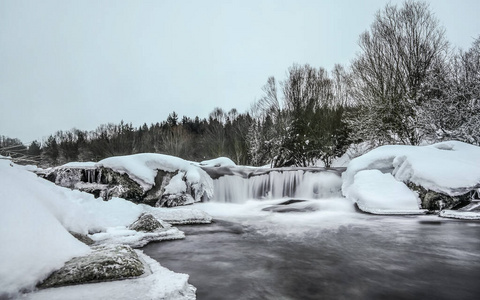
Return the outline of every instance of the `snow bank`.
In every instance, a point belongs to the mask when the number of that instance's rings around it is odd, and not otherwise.
[[[211,179],[205,171],[193,163],[177,157],[162,154],[145,153],[133,155],[111,157],[100,161],[95,166],[110,168],[122,174],[126,174],[132,179],[139,183],[145,191],[150,190],[155,183],[155,178],[157,174],[157,170],[162,170],[168,172],[173,172],[180,171],[184,173],[188,185],[192,186],[200,197],[204,194],[210,199],[213,195],[213,184]],[[194,199],[198,201],[201,199]]]
[[[36,300],[93,299],[104,300],[114,299],[137,300],[150,299],[154,300],[166,299],[191,300],[195,299],[195,288],[188,283],[189,276],[185,274],[175,273],[163,267],[157,262],[144,254],[142,251],[136,250],[137,253],[149,270],[147,275],[131,280],[114,281],[108,282],[69,286],[43,290],[33,293],[25,295],[24,299],[32,300]]]
[[[52,205],[54,201],[58,199],[59,194],[51,191],[57,187],[52,184],[42,185],[47,182],[5,160],[0,160],[0,189],[1,193],[0,204],[0,295],[13,295],[19,290],[33,288],[38,281],[44,279],[53,271],[75,256],[84,255],[90,252],[90,248],[77,240],[66,230],[63,224],[68,216],[74,217],[74,212],[63,211],[66,206],[57,208]],[[69,228],[78,229],[70,222],[66,222]],[[61,216],[61,209],[67,216]],[[76,209],[73,205],[67,209]]]
[[[452,196],[460,195],[479,187],[480,183],[480,147],[456,141],[449,141],[427,146],[412,146],[400,145],[379,147],[351,161],[342,176],[343,180],[342,190],[345,196],[355,181],[355,175],[361,171],[376,169],[385,173],[391,173],[396,180],[404,182],[411,182],[430,190]]]
[[[417,194],[413,192],[403,183],[398,181],[389,173],[384,174],[377,170],[365,170],[357,173],[354,178],[354,182],[345,192],[345,196],[355,202],[362,211],[377,214],[413,214],[422,212],[419,208],[419,199]]]
[[[91,237],[98,243],[121,243],[136,246],[141,246],[152,240],[183,238],[183,232],[164,223],[164,231],[148,233],[128,230],[127,226],[134,222],[146,209],[142,206],[116,197],[107,202],[100,199],[95,199],[93,195],[61,187],[41,178],[6,159],[0,159],[0,166],[0,282],[0,298],[13,296],[21,290],[30,290],[40,281],[44,279],[53,271],[63,266],[65,262],[76,256],[84,255],[90,253],[90,248],[73,237],[68,231],[72,231],[83,234],[92,233]],[[176,284],[169,282],[162,285]],[[156,208],[150,208],[151,212]],[[127,283],[122,281],[122,285]]]
[[[200,166],[209,167],[233,167],[237,165],[230,159],[226,157],[220,157],[218,158],[213,159],[209,160],[206,160],[199,163]]]

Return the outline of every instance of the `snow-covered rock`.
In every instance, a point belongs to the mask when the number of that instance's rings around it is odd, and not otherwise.
[[[207,167],[233,167],[237,165],[230,159],[226,157],[220,157],[218,158],[213,159],[209,160],[206,160],[199,163],[200,166]]]
[[[345,192],[345,196],[355,202],[359,208],[363,211],[375,214],[418,214],[424,212],[420,209],[420,200],[417,194],[413,192],[402,182],[398,181],[389,173],[384,174],[377,170],[364,170],[355,174],[354,182]]]
[[[151,189],[155,183],[155,179],[158,170],[170,172],[175,172],[180,171],[183,175],[182,179],[192,190],[192,195],[196,201],[200,201],[204,196],[210,199],[213,195],[213,186],[212,181],[208,174],[195,164],[177,157],[162,154],[144,153],[132,155],[112,157],[105,159],[97,163],[96,166],[109,168],[122,174],[128,174],[128,176],[140,184],[145,192]],[[179,189],[178,193],[183,192]],[[183,189],[183,187],[175,186]]]
[[[61,187],[41,178],[6,159],[0,159],[0,267],[0,298],[16,297],[20,291],[25,292],[31,291],[37,284],[74,257],[88,255],[91,251],[90,247],[76,239],[69,231],[83,236],[87,235],[99,245],[124,244],[140,247],[152,240],[161,240],[185,237],[183,233],[169,224],[159,221],[162,226],[152,232],[140,232],[126,228],[135,221],[146,211],[145,206],[136,204],[117,198],[106,201],[95,199],[93,195]],[[110,287],[126,292],[121,286],[127,286],[136,291],[133,297],[112,293],[102,284],[96,285],[99,295],[86,298],[105,299],[161,299],[166,295],[177,295],[179,299],[190,299],[194,290],[187,282],[188,276],[167,271],[147,258],[149,267],[158,269],[163,275],[136,279],[143,289],[138,288],[128,280],[117,283],[108,283]],[[33,295],[28,293],[27,298],[45,295],[46,299],[53,299],[59,295],[57,299],[72,299],[76,294],[57,294],[58,289],[48,289]],[[78,289],[90,295],[92,288]],[[159,285],[155,287],[145,287],[147,283]],[[74,292],[75,288],[65,288]],[[189,297],[179,297],[187,293]],[[149,207],[152,212],[157,208]],[[130,292],[124,294],[133,296]]]
[[[133,155],[112,157],[103,160],[98,163],[87,162],[89,163],[74,162],[63,165],[38,174],[58,185],[87,192],[107,200],[113,197],[123,198],[134,202],[157,206],[171,206],[184,205],[212,198],[213,194],[213,185],[212,180],[204,170],[196,163],[186,161],[177,157],[159,154],[151,154],[145,153]]]
[[[89,254],[90,248],[76,239],[67,231],[65,227],[82,231],[82,225],[77,226],[65,220],[74,216],[77,210],[79,218],[84,215],[76,205],[63,205],[59,203],[58,207],[53,204],[61,199],[63,193],[53,190],[59,187],[40,178],[34,174],[17,167],[9,161],[1,159],[0,164],[0,242],[0,298],[7,296],[13,296],[20,290],[24,289],[28,290],[33,288],[38,281],[44,279],[53,271],[61,267],[67,261],[76,256]]]
[[[48,278],[39,285],[40,288],[46,288],[103,281],[124,279],[139,276],[145,273],[143,264],[134,250],[127,246],[123,245],[105,245],[103,246],[97,246],[92,248],[92,252],[87,255],[76,257],[69,261],[61,268],[52,273]]]
[[[146,299],[153,300],[163,300],[167,299],[184,300],[193,300],[196,298],[195,293],[196,289],[188,283],[189,276],[185,274],[175,273],[163,267],[156,261],[146,256],[141,250],[135,250],[145,267],[145,274],[137,278],[126,280],[68,286],[46,289],[23,295],[22,299],[31,300],[62,300],[66,299],[73,300],[87,299],[106,300],[114,299],[123,300],[142,300]]]
[[[382,146],[352,160],[343,174],[342,192],[347,197],[352,194],[358,194],[359,184],[355,184],[359,173],[366,170],[377,170],[383,173],[389,173],[396,181],[419,186],[428,191],[432,191],[452,197],[460,196],[480,188],[480,147],[456,141],[449,141],[427,146],[412,146],[400,145]],[[355,191],[350,191],[353,185]],[[364,176],[359,177],[365,180]]]
[[[163,208],[159,207],[155,208],[147,206],[144,206],[145,210],[157,218],[166,222],[173,225],[190,224],[208,224],[212,222],[212,217],[204,211],[197,209],[183,208]]]

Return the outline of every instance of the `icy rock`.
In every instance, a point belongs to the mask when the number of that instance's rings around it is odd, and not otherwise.
[[[76,257],[69,261],[60,269],[56,271],[40,284],[38,288],[45,288],[79,284],[103,281],[125,279],[139,276],[144,273],[144,267],[136,252],[128,246],[122,245],[110,246],[101,246],[93,247],[92,253],[86,256]]]
[[[157,218],[166,222],[173,225],[194,224],[210,224],[212,221],[212,217],[202,210],[196,209],[179,208],[145,207],[146,210]]]
[[[169,224],[160,221],[161,225],[162,226],[151,232],[138,231],[122,226],[109,228],[104,232],[102,232],[91,235],[91,238],[95,241],[96,245],[106,244],[117,245],[127,245],[136,248],[142,247],[149,243],[149,242],[181,239],[185,238],[185,234],[181,231]]]
[[[91,238],[86,235],[71,231],[68,232],[78,240],[83,243],[87,245],[93,245],[94,243],[94,242]]]
[[[129,226],[129,229],[132,230],[146,232],[152,232],[159,228],[164,228],[162,225],[155,217],[150,214],[142,214],[139,218],[138,220],[137,220]]]
[[[189,204],[193,204],[195,202],[192,196],[191,196],[187,194],[164,194],[158,203],[157,206],[170,207],[181,206]]]

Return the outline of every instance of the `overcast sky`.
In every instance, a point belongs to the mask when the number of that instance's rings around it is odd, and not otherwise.
[[[261,88],[269,76],[284,79],[286,71],[293,63],[306,64],[331,70],[335,63],[348,65],[358,51],[358,35],[370,27],[375,12],[384,7],[388,1],[375,0],[361,1],[292,1],[246,1],[117,1],[36,1],[0,0],[0,135],[19,138],[26,143],[43,138],[59,130],[79,129],[92,130],[102,123],[126,121],[138,126],[162,121],[174,110],[179,116],[206,117],[217,106],[227,111],[234,108],[241,112],[247,111],[251,103],[262,96]],[[446,30],[450,44],[466,50],[480,33],[480,1],[444,1],[435,0],[429,4]]]

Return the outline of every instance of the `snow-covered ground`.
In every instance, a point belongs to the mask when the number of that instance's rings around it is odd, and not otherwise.
[[[184,237],[183,233],[167,224],[163,230],[153,233],[137,232],[126,228],[143,213],[155,211],[155,208],[139,205],[117,198],[106,202],[101,199],[95,199],[93,195],[60,187],[39,177],[3,157],[0,161],[0,267],[0,297],[14,296],[21,292],[34,290],[36,285],[73,257],[84,255],[90,253],[90,248],[73,237],[69,231],[87,235],[99,243],[122,243],[135,246],[140,246],[151,240],[158,240]],[[159,297],[173,293],[183,293],[190,296],[192,289],[186,282],[186,276],[156,275],[151,278],[148,276],[138,282],[161,282],[160,286],[152,287],[146,290],[153,293],[158,292]],[[96,284],[105,294],[97,294],[95,298],[110,299],[136,299],[128,297],[113,297],[108,293],[113,293],[108,286],[115,287],[120,285],[131,286],[137,285],[128,280],[120,283]],[[71,291],[89,290],[94,288],[89,285],[72,287]],[[193,214],[184,208],[186,220]],[[183,219],[179,210],[176,214],[176,219]],[[150,262],[151,269],[162,269]],[[139,292],[138,297],[142,298],[141,289],[131,288]],[[157,298],[148,296],[143,299],[155,299]],[[49,294],[47,290],[38,295]],[[183,290],[173,291],[180,286]],[[58,298],[66,299],[64,294]],[[181,299],[191,299],[186,296]]]

